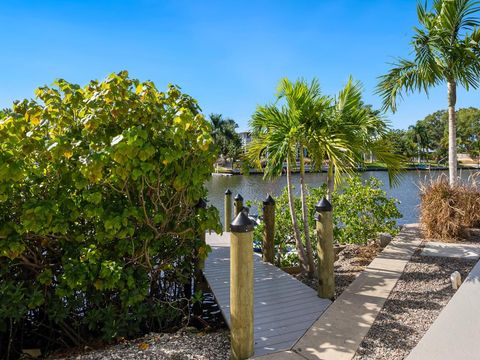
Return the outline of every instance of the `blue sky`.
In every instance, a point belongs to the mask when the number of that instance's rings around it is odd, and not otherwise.
[[[237,120],[242,130],[248,128],[248,121],[256,106],[273,100],[276,86],[280,78],[317,77],[324,93],[333,95],[344,85],[350,74],[363,83],[366,102],[379,108],[380,100],[374,93],[377,77],[387,71],[389,62],[396,56],[409,56],[409,43],[416,20],[415,0],[382,1],[334,0],[299,1],[222,1],[86,0],[68,1],[0,0],[0,107],[10,106],[13,100],[32,97],[35,88],[61,78],[83,85],[91,79],[102,79],[109,73],[127,69],[132,77],[154,81],[160,90],[170,83],[175,83],[198,100],[205,114],[220,113]],[[396,114],[387,114],[393,127],[404,128],[438,109],[446,108],[446,86],[432,90],[429,99],[424,95],[411,95],[401,102]],[[457,107],[480,106],[479,92],[459,90]]]

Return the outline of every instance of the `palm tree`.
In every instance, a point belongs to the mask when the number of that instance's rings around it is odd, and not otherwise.
[[[313,253],[310,236],[309,226],[308,211],[306,199],[305,170],[305,150],[308,149],[308,126],[312,121],[312,119],[316,118],[323,109],[319,104],[327,104],[327,98],[321,95],[319,83],[317,79],[313,79],[310,84],[303,79],[299,79],[293,83],[288,78],[283,78],[279,83],[277,95],[277,100],[285,100],[287,106],[286,108],[290,117],[296,118],[300,129],[304,131],[298,132],[296,147],[299,155],[300,193],[302,208],[302,218],[308,264],[308,275],[313,278],[315,267]]]
[[[303,127],[300,123],[298,113],[289,109],[285,105],[280,107],[275,105],[258,106],[254,114],[250,123],[253,138],[247,150],[247,157],[254,163],[259,164],[262,157],[266,157],[266,165],[264,169],[264,177],[268,179],[276,178],[282,174],[285,161],[286,167],[287,187],[289,203],[289,207],[294,233],[295,242],[300,263],[303,271],[307,272],[311,272],[306,252],[304,248],[295,210],[291,176],[292,163],[295,161],[298,142],[304,131]]]
[[[378,111],[374,111],[362,102],[362,88],[360,83],[355,81],[350,77],[347,83],[335,99],[330,99],[327,109],[322,101],[319,108],[324,109],[313,121],[309,126],[309,137],[310,141],[309,148],[317,164],[322,164],[324,160],[328,161],[327,182],[327,197],[330,201],[333,192],[335,183],[339,183],[343,174],[351,175],[360,163],[364,162],[364,154],[371,153],[380,161],[387,165],[391,183],[396,181],[401,168],[401,158],[394,153],[392,145],[386,138],[388,127],[386,123],[381,117]]]
[[[381,77],[376,91],[382,96],[384,109],[390,109],[396,111],[397,96],[403,97],[403,93],[410,93],[414,91],[423,91],[428,94],[428,88],[446,83],[448,95],[449,139],[449,180],[451,185],[456,184],[457,178],[456,114],[455,109],[457,97],[456,91],[458,83],[468,91],[470,87],[476,89],[480,84],[479,78],[480,74],[480,19],[474,15],[480,10],[480,2],[473,0],[434,0],[432,11],[427,11],[427,4],[423,5],[419,3],[417,7],[417,14],[421,27],[415,27],[412,43],[414,59],[410,60],[399,58],[387,74]]]
[[[223,157],[230,156],[232,161],[232,167],[233,169],[233,164],[236,158],[240,152],[241,146],[241,140],[239,136],[236,132],[238,125],[234,120],[228,118],[226,119],[220,114],[210,114],[209,117],[212,128],[212,136],[216,145],[219,147],[220,153]]]
[[[390,145],[383,140],[388,128],[379,115],[361,102],[361,85],[350,79],[336,100],[321,94],[318,82],[315,78],[310,84],[301,78],[293,83],[287,79],[282,79],[279,84],[276,104],[258,107],[250,122],[253,138],[247,150],[247,158],[258,165],[262,158],[266,159],[266,165],[263,176],[268,179],[280,176],[286,162],[287,188],[290,212],[299,259],[304,271],[313,276],[315,268],[308,223],[308,212],[306,201],[304,150],[306,150],[315,161],[316,167],[321,167],[325,159],[329,162],[328,181],[331,195],[334,182],[338,183],[342,174],[354,172],[365,151],[371,150],[379,160],[394,166],[390,175],[394,176],[400,167],[400,162]],[[295,209],[291,177],[292,163],[296,162],[297,150],[299,155],[303,231],[305,240],[304,247]],[[284,105],[278,105],[282,100]]]
[[[250,125],[253,131],[253,140],[248,149],[247,155],[250,160],[258,163],[262,156],[266,158],[266,166],[264,176],[268,178],[276,177],[281,175],[285,161],[286,163],[287,188],[291,218],[294,231],[294,236],[300,261],[304,270],[312,278],[315,272],[315,266],[309,228],[308,211],[306,201],[305,170],[305,161],[304,152],[308,147],[308,126],[322,111],[320,104],[328,104],[327,98],[321,95],[319,85],[316,79],[309,83],[302,79],[292,82],[284,77],[279,83],[275,104],[257,108]],[[299,162],[300,178],[300,189],[302,209],[303,235],[306,243],[304,248],[294,205],[294,198],[292,190],[291,177],[292,164],[296,163],[297,153]]]

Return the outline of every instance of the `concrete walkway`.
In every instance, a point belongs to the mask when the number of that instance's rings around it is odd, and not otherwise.
[[[420,341],[407,358],[409,360],[450,360],[454,359],[469,360],[476,360],[480,359],[480,308],[479,304],[480,296],[480,262],[478,262],[467,277],[450,301]]]
[[[401,233],[389,244],[339,297],[320,317],[298,342],[294,345],[291,351],[278,353],[258,358],[264,360],[332,359],[338,360],[343,359],[351,359],[355,354],[361,342],[367,333],[396,283],[402,274],[413,253],[422,241],[417,223],[405,226]]]
[[[480,259],[480,244],[471,244],[453,243],[431,242],[426,242],[424,248],[421,253],[422,256],[426,256],[449,257],[453,258],[476,259]]]

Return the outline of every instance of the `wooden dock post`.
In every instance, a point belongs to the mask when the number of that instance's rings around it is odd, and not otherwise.
[[[225,191],[224,208],[224,229],[225,233],[230,231],[230,226],[232,219],[232,201],[231,197],[232,193],[229,188]]]
[[[333,300],[335,292],[334,267],[333,227],[332,206],[328,200],[325,197],[315,205],[316,213],[315,220],[316,218],[317,245],[318,267],[318,295],[319,297]]]
[[[275,251],[274,252],[275,232],[275,202],[271,195],[267,193],[267,198],[263,202],[264,233],[263,241],[262,246],[262,256],[263,260],[272,264],[274,263]]]
[[[237,194],[234,199],[234,218],[236,218],[238,214],[242,211],[243,207],[243,197],[239,194]]]
[[[232,359],[237,360],[242,360],[247,359],[253,355],[254,350],[253,287],[253,232],[254,224],[243,211],[240,211],[231,224],[231,232],[230,239],[231,243],[230,252],[230,310],[231,332],[231,345]]]

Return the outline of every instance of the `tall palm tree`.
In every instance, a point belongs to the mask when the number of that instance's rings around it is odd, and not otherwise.
[[[480,75],[480,20],[476,15],[480,9],[480,3],[475,0],[435,0],[431,11],[427,10],[427,5],[417,4],[417,14],[421,27],[414,27],[415,33],[412,40],[414,59],[410,60],[399,58],[387,74],[381,77],[376,91],[382,96],[384,108],[396,111],[397,96],[403,97],[403,93],[410,93],[414,91],[422,91],[428,94],[428,88],[446,83],[448,95],[449,137],[449,180],[451,185],[455,184],[457,180],[456,116],[455,111],[457,96],[457,84],[461,85],[467,90],[471,87],[475,89],[480,85],[479,79]]]

